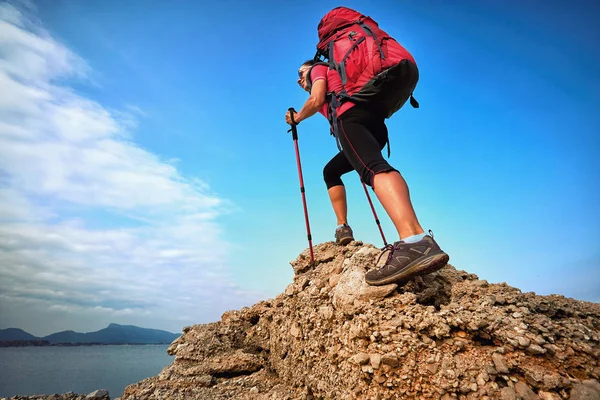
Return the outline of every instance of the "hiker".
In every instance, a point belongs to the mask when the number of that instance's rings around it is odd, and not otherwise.
[[[418,105],[412,96],[419,74],[414,58],[396,42],[397,49],[402,50],[402,56],[383,84],[368,86],[373,82],[358,84],[356,100],[349,94],[351,83],[351,71],[346,70],[346,75],[343,79],[336,68],[340,66],[340,61],[326,63],[314,58],[305,62],[299,67],[297,83],[310,94],[303,107],[296,113],[287,112],[285,117],[287,124],[298,124],[319,112],[329,120],[331,129],[340,150],[324,167],[323,176],[338,224],[335,234],[336,243],[346,244],[353,240],[353,232],[348,223],[346,192],[341,177],[348,172],[357,171],[361,180],[372,188],[396,228],[400,240],[385,246],[383,250],[390,252],[384,266],[367,271],[365,281],[372,285],[382,285],[394,282],[405,282],[414,276],[426,274],[441,269],[449,260],[449,256],[439,248],[431,233],[426,234],[420,224],[411,203],[408,186],[399,171],[389,164],[382,155],[382,150],[388,142],[388,131],[384,120],[403,105],[410,96],[412,106]],[[319,25],[320,41],[317,54],[335,54],[329,46],[346,45],[350,50],[341,50],[335,53],[350,54],[362,33],[365,47],[370,36],[367,31],[378,31],[379,41],[384,34],[370,18],[345,7],[337,7],[324,16]],[[379,100],[400,95],[400,100],[396,99],[392,108],[387,109],[371,95],[378,90]],[[332,19],[344,30],[336,36],[335,27],[328,32],[321,30],[332,26]],[[366,102],[358,97],[367,90],[371,90]],[[390,59],[394,50],[387,40],[387,48]],[[363,21],[359,26],[349,26],[348,21]],[[390,94],[385,92],[388,87],[396,91]],[[348,69],[354,65],[345,60]]]

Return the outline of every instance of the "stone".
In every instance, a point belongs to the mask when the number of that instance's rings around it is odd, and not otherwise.
[[[560,395],[556,394],[557,393],[541,391],[537,393],[539,394],[538,395],[541,400],[562,400]]]
[[[598,380],[594,379],[585,379],[587,380],[583,380],[582,383],[583,384],[587,386],[591,387],[598,391],[600,391],[600,383]]]
[[[545,354],[547,350],[543,348],[536,344],[532,344],[527,347],[526,351],[531,354],[536,355],[540,355]]]
[[[109,398],[109,393],[108,391],[104,389],[100,389],[90,393],[84,398],[89,399],[93,399],[102,400],[107,398],[108,396]]]
[[[522,398],[524,400],[538,400],[538,396],[531,389],[528,385],[521,381],[519,381],[515,383],[515,391],[518,397]]]
[[[505,374],[509,373],[509,368],[505,358],[501,354],[497,353],[493,353],[495,354],[492,354],[492,360],[494,364],[496,370],[500,373]]]
[[[505,387],[501,389],[500,394],[500,399],[503,400],[517,400],[517,396],[513,388],[509,387]]]
[[[380,354],[375,353],[370,355],[370,365],[374,368],[372,369],[377,369],[379,368],[381,363],[382,357]]]
[[[520,337],[516,340],[518,340],[518,343],[519,347],[523,348],[527,348],[530,344],[531,343],[530,340],[524,337]]]
[[[213,385],[214,381],[214,380],[213,376],[209,375],[203,375],[199,377],[196,382],[197,382],[198,386],[203,387],[209,387]]]
[[[381,362],[386,365],[388,365],[392,367],[398,367],[399,365],[399,361],[397,356],[389,354],[385,354],[381,359]]]
[[[366,353],[361,352],[351,357],[350,361],[358,365],[363,365],[369,362],[370,358],[368,354]]]
[[[571,391],[569,400],[596,400],[600,399],[600,385],[593,385],[582,383],[573,385],[573,389]]]

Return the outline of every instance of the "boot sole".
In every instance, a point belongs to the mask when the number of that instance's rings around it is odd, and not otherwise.
[[[338,242],[336,242],[340,245],[344,245],[348,244],[354,240],[353,238],[347,237],[342,239]]]
[[[416,276],[425,275],[436,271],[444,267],[449,262],[449,255],[445,253],[440,253],[428,257],[421,260],[412,265],[407,268],[381,280],[373,281],[365,278],[365,281],[370,285],[383,285],[395,282],[405,282]]]

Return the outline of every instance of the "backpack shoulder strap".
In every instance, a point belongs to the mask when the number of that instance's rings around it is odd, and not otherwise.
[[[329,67],[330,67],[330,64],[326,62],[320,61],[312,65],[308,71],[306,77],[306,81],[309,91],[310,92],[312,88],[312,81],[310,76],[313,68],[319,65],[323,65]]]

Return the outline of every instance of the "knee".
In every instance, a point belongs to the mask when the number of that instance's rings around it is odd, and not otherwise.
[[[337,175],[331,165],[329,163],[323,167],[323,179],[326,181]]]
[[[344,185],[341,179],[341,175],[333,168],[329,165],[329,164],[324,167],[323,172],[323,178],[325,182],[327,189],[329,189],[334,186],[340,185]]]
[[[393,172],[400,172],[394,168],[393,167],[388,165],[387,167],[381,167],[374,170],[365,171],[365,173],[361,176],[363,179],[364,183],[371,187],[374,191],[375,189],[375,184],[374,186],[375,176],[379,174],[383,174]]]

